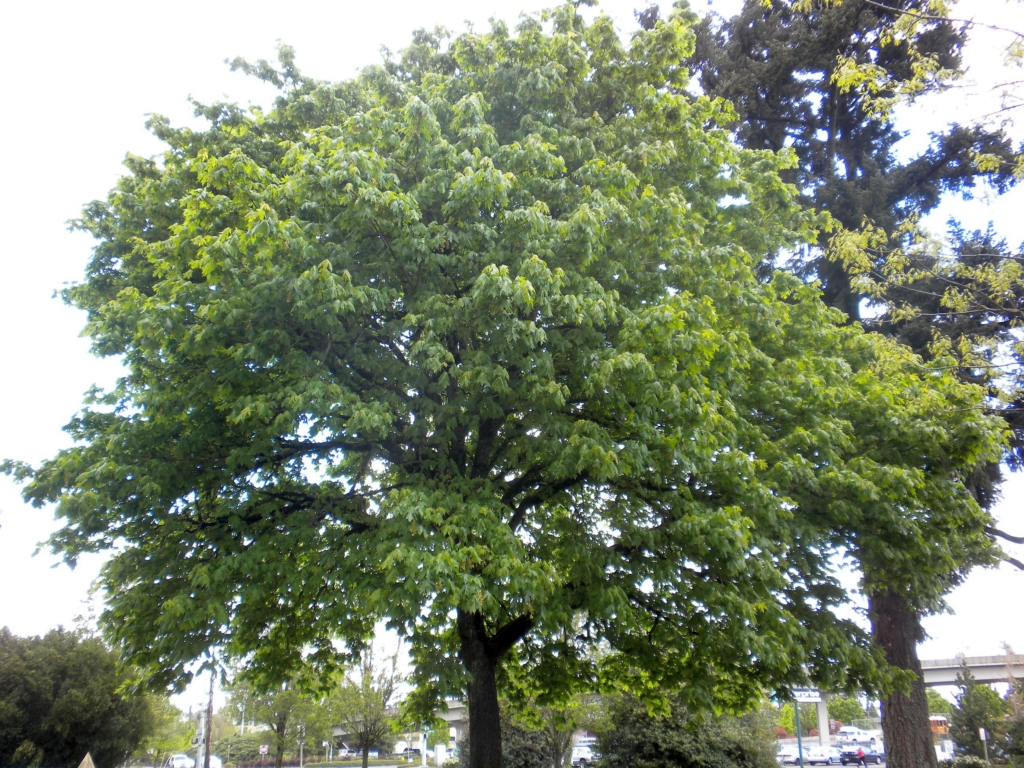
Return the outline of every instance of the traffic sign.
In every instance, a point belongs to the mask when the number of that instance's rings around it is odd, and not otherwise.
[[[268,754],[269,749],[268,745],[262,743],[259,747],[259,754],[264,755]]]
[[[792,693],[794,700],[800,703],[818,703],[822,701],[822,696],[820,690],[816,689],[793,689]]]

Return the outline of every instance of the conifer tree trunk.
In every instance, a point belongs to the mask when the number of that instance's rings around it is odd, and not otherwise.
[[[924,636],[919,616],[901,595],[884,590],[869,596],[869,609],[875,643],[882,649],[889,664],[898,668],[914,672],[917,678],[912,685],[910,696],[897,692],[882,700],[882,724],[887,765],[891,768],[937,768],[937,759],[930,729],[927,700],[921,665],[917,653],[917,644]]]

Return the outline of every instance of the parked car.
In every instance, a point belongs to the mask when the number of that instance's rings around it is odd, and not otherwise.
[[[867,745],[847,745],[842,751],[841,764],[845,766],[851,764],[856,765],[859,761],[858,753],[861,748],[864,752],[864,762],[867,764],[881,764],[884,760],[884,755],[878,751],[873,746]]]
[[[573,747],[572,754],[572,764],[573,768],[586,768],[595,764],[598,760],[600,756],[589,744],[580,744]]]
[[[195,768],[196,761],[186,754],[180,753],[178,754],[173,754],[168,760],[169,768]]]
[[[868,732],[855,726],[842,726],[837,733],[837,740],[843,744],[876,744],[876,738]]]
[[[835,747],[825,747],[820,746],[807,749],[805,753],[805,762],[814,765],[820,764],[827,765],[832,765],[841,763],[842,754],[841,750]]]
[[[782,765],[795,764],[799,763],[797,744],[779,746],[776,756],[776,760]],[[805,760],[807,756],[807,751],[805,747],[804,752]]]

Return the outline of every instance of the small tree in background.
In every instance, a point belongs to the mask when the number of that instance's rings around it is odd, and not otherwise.
[[[286,753],[298,753],[297,740],[301,737],[307,743],[318,744],[330,735],[333,716],[332,709],[326,697],[314,695],[297,682],[288,682],[269,692],[261,692],[243,674],[232,683],[228,707],[236,721],[241,719],[243,708],[248,721],[266,726],[271,733],[270,742],[276,768],[281,768]],[[265,732],[261,738],[268,739]]]
[[[188,751],[191,747],[191,740],[196,731],[195,722],[165,697],[150,695],[149,700],[152,719],[150,733],[135,752],[141,761],[156,768],[163,766],[172,754]]]
[[[268,731],[251,731],[243,734],[235,733],[216,740],[212,746],[213,753],[220,757],[226,763],[236,763],[255,762],[261,759],[259,748],[261,744],[267,743],[268,737]]]
[[[952,712],[953,704],[934,689],[928,688],[926,692],[929,714],[937,714],[948,715]]]
[[[574,736],[580,729],[589,729],[602,714],[603,700],[595,694],[579,694],[557,706],[540,705],[534,700],[522,695],[504,700],[503,705],[507,724],[503,725],[503,734],[518,728],[529,735],[523,737],[531,744],[539,744],[546,756],[544,764],[546,768],[566,768],[570,765]],[[522,685],[509,685],[513,694],[523,694],[525,690]],[[509,768],[510,751],[505,750],[505,768]]]
[[[847,696],[833,696],[828,698],[827,702],[828,718],[839,721],[845,724],[849,724],[858,719],[864,718],[866,715],[864,708],[858,699]]]
[[[354,677],[347,678],[339,685],[332,698],[332,711],[335,722],[347,736],[347,741],[361,751],[363,768],[368,765],[369,751],[374,748],[389,749],[395,720],[394,706],[398,687],[404,681],[404,677],[398,670],[398,653],[386,657],[382,663],[376,664],[372,650],[367,649],[362,655]]]
[[[784,728],[788,733],[796,735],[796,728],[794,706],[792,702],[788,702],[777,710],[777,723],[779,727]],[[818,727],[816,707],[812,704],[800,704],[800,728],[803,736],[808,735],[811,729]]]
[[[752,711],[740,717],[707,715],[701,716],[688,712],[677,696],[668,696],[666,710],[653,714],[648,706],[631,695],[621,694],[609,698],[604,716],[597,726],[599,751],[603,768],[756,768],[777,768],[771,713],[765,708]]]
[[[987,734],[989,757],[997,757],[1006,752],[1005,735],[1005,718],[1008,708],[1006,703],[990,686],[978,683],[965,663],[958,674],[956,682],[960,689],[956,697],[956,706],[952,708],[950,719],[950,731],[951,737],[958,747],[968,754],[981,758],[985,756],[985,748],[980,738],[979,729],[984,728]]]

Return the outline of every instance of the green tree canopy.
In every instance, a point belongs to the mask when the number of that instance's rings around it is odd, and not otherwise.
[[[927,695],[929,714],[938,714],[947,715],[951,713],[953,706],[949,701],[933,689],[929,688],[926,693]]]
[[[155,768],[163,768],[171,754],[188,752],[192,747],[191,740],[196,732],[196,722],[184,713],[167,698],[151,694],[149,700],[152,720],[148,734],[136,751],[136,757]]]
[[[856,698],[848,696],[830,696],[827,701],[827,708],[829,719],[837,720],[845,724],[850,724],[857,719],[864,718],[866,715],[864,708],[860,701]]]
[[[89,752],[98,768],[114,768],[130,757],[151,733],[153,724],[149,697],[142,695],[132,696],[120,690],[128,678],[117,669],[117,656],[99,640],[61,629],[54,630],[41,637],[18,638],[6,628],[0,629],[0,763],[10,766],[75,768]]]
[[[827,220],[804,211],[779,176],[792,156],[737,148],[723,128],[733,117],[725,103],[684,95],[694,37],[683,9],[639,32],[624,46],[607,16],[588,24],[571,4],[545,16],[452,39],[422,32],[403,56],[338,86],[306,79],[283,49],[281,66],[238,64],[283,89],[268,113],[221,104],[197,108],[210,124],[202,132],[151,122],[168,147],[160,162],[129,158],[129,175],[79,223],[99,239],[85,280],[64,295],[89,315],[87,331],[98,354],[122,355],[128,370],[112,392],[96,392],[68,429],[78,443],[35,470],[26,496],[38,504],[54,501],[66,525],[51,541],[70,561],[82,552],[118,547],[104,571],[106,630],[156,684],[185,680],[188,663],[214,646],[248,663],[265,683],[284,680],[305,660],[328,671],[358,655],[381,617],[409,641],[415,669],[413,705],[426,712],[444,693],[467,693],[474,768],[501,766],[498,690],[506,664],[527,669],[542,705],[602,679],[642,691],[679,690],[686,707],[739,706],[809,677],[833,689],[878,686],[876,656],[860,627],[833,612],[846,598],[830,571],[830,555],[843,550],[953,568],[965,549],[933,545],[928,526],[956,526],[969,546],[984,549],[986,520],[959,480],[971,468],[999,454],[1001,434],[978,409],[982,392],[939,372],[927,371],[906,351],[845,325],[801,279],[760,270],[780,250],[811,240]]]

